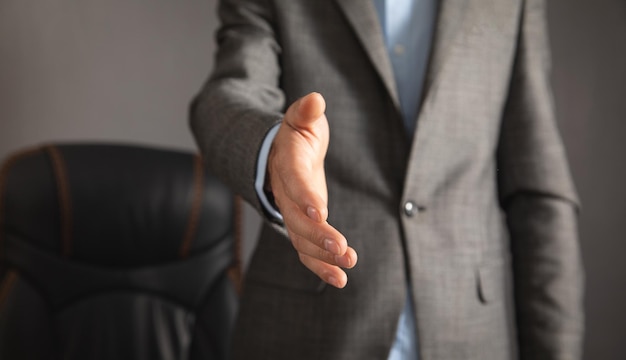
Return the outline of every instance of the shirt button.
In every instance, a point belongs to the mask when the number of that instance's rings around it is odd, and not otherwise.
[[[405,215],[409,217],[412,217],[416,215],[420,210],[420,209],[417,204],[416,204],[412,201],[408,201],[404,203],[404,207],[403,207]]]

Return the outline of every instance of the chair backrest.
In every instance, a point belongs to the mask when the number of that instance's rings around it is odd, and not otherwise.
[[[226,359],[229,339],[237,304],[235,286],[226,272],[238,258],[233,255],[234,238],[234,201],[228,190],[205,170],[200,159],[189,153],[133,146],[98,144],[67,144],[45,146],[16,154],[5,162],[0,173],[0,359]]]

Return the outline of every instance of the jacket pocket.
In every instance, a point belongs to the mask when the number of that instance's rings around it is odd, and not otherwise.
[[[503,259],[497,259],[488,261],[478,266],[476,273],[476,280],[477,296],[481,303],[488,304],[504,300],[507,289],[506,281],[505,280],[509,271],[508,265],[510,261]]]

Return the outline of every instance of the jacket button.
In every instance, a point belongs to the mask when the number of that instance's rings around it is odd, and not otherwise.
[[[411,217],[415,216],[421,210],[419,206],[412,201],[408,201],[404,203],[404,205],[403,209],[406,216]]]

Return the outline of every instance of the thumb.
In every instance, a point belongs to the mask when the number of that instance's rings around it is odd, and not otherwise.
[[[310,218],[319,222],[325,221],[328,215],[327,204],[327,191],[324,167],[324,160],[329,144],[329,125],[324,113],[326,106],[323,96],[319,93],[313,92],[294,102],[288,109],[283,120],[283,125],[280,129],[275,139],[270,156],[273,167],[270,173],[276,175],[285,174],[284,166],[288,168],[289,176],[282,176],[281,187],[288,198],[297,203],[299,208]]]
[[[296,101],[289,107],[285,116],[285,121],[292,127],[297,130],[313,131],[314,123],[325,113],[326,104],[322,95],[316,92],[312,92]]]

